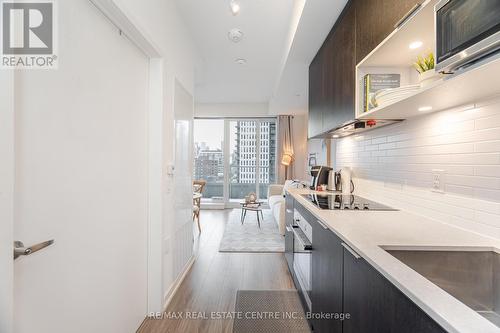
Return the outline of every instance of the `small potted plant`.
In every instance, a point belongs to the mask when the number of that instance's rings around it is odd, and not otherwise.
[[[421,88],[425,87],[441,78],[441,75],[435,71],[435,60],[432,52],[425,57],[419,56],[414,64],[415,68],[419,74],[419,81]]]

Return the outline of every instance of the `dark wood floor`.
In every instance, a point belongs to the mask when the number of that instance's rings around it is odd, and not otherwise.
[[[288,270],[284,256],[280,253],[268,254],[242,253],[219,253],[218,249],[228,217],[232,210],[203,210],[200,215],[202,232],[198,239],[197,250],[197,259],[167,309],[167,313],[179,312],[185,316],[187,312],[203,313],[210,317],[210,312],[232,312],[234,308],[237,290],[269,290],[294,289],[293,282]],[[147,319],[138,331],[142,333],[179,332],[194,333],[198,332],[209,333],[232,332],[232,319],[179,319],[163,318],[161,319]]]

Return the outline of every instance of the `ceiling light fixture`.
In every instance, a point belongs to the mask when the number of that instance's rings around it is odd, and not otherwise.
[[[415,41],[409,44],[409,48],[413,50],[413,49],[417,49],[421,47],[423,44],[423,42],[421,41]]]
[[[432,106],[424,106],[417,109],[419,110],[417,111],[422,112],[431,111],[433,109]]]
[[[240,6],[238,2],[234,0],[231,0],[230,3],[230,8],[233,15],[234,16],[238,15],[240,11]]]
[[[336,134],[331,136],[333,137],[331,138],[339,138],[340,136]]]
[[[235,62],[240,65],[243,65],[247,63],[247,60],[243,58],[237,58],[239,59],[235,59]]]

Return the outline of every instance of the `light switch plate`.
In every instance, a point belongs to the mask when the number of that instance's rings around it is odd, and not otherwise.
[[[169,176],[174,176],[175,172],[175,166],[171,164],[168,164],[166,167],[166,175]]]

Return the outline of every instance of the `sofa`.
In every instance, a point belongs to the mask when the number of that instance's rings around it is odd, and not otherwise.
[[[274,184],[270,184],[268,188],[268,204],[271,211],[274,219],[278,226],[280,235],[284,235],[285,233],[285,189],[288,188],[296,187],[301,184],[291,180],[287,180],[284,185]]]

